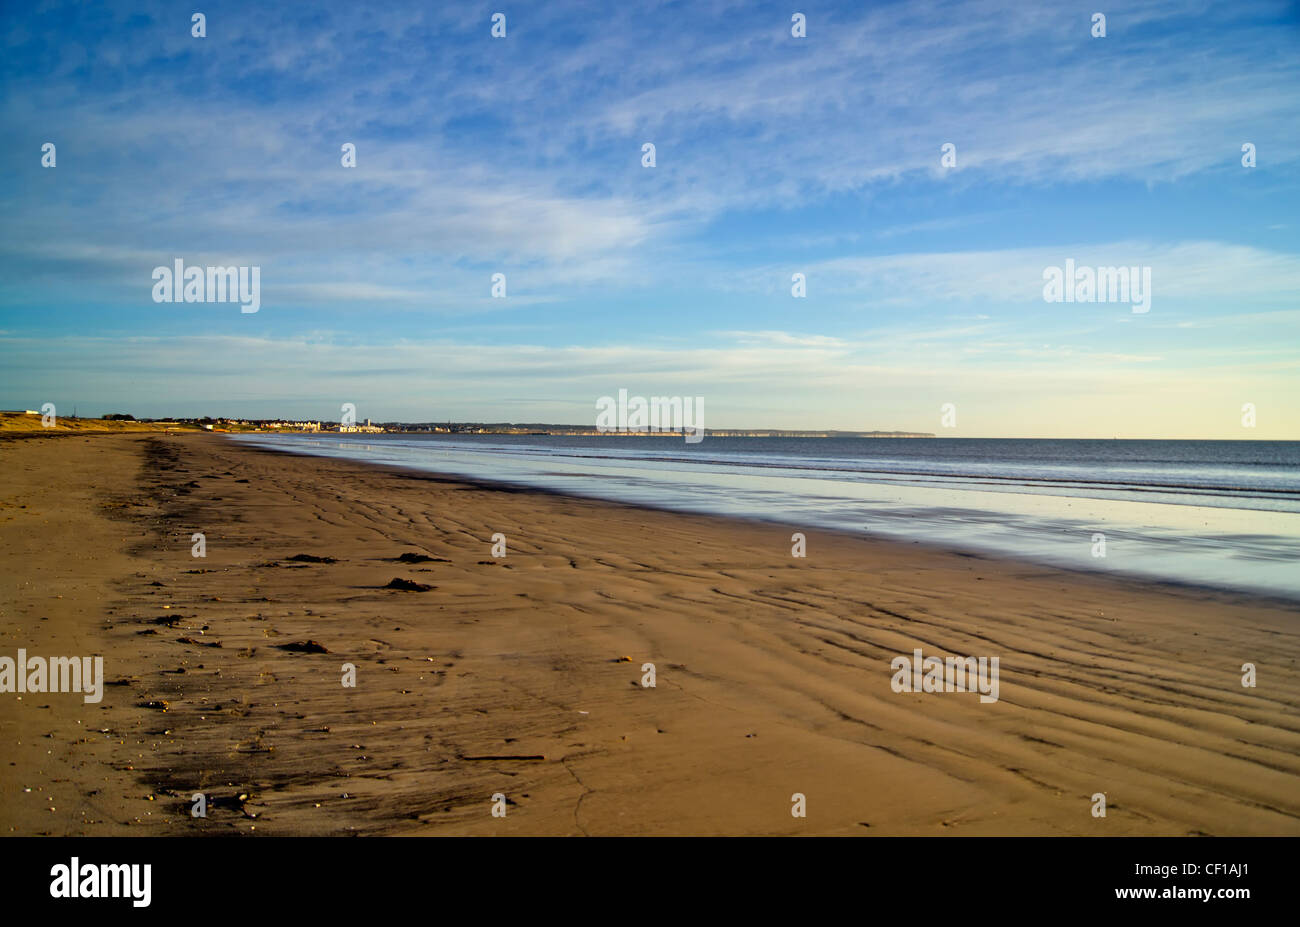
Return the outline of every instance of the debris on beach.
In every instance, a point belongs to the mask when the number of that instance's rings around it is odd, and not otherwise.
[[[276,645],[278,649],[295,652],[312,653],[331,653],[328,649],[319,643],[313,640],[294,642],[281,645]]]
[[[418,592],[429,591],[435,587],[399,577],[391,579],[385,588]]]
[[[388,558],[393,562],[398,562],[408,564],[431,562],[440,562],[445,563],[451,561],[441,558],[436,558],[421,553],[407,552],[395,558]]]
[[[218,641],[200,641],[192,637],[184,636],[177,639],[179,643],[201,646],[212,647],[220,647],[223,645]]]

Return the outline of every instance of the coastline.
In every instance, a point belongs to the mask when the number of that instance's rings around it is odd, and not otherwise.
[[[505,486],[566,497],[601,500],[619,506],[789,527],[791,531],[817,530],[855,539],[874,538],[1007,562],[1040,564],[1080,575],[1103,575],[1217,595],[1238,595],[1300,606],[1300,582],[1291,568],[1300,549],[1294,514],[1240,504],[1222,507],[1168,498],[1184,485],[1165,481],[1146,489],[1125,485],[1122,490],[1132,498],[986,490],[993,479],[893,468],[882,471],[851,467],[844,473],[883,473],[957,480],[938,489],[873,480],[827,483],[799,478],[797,464],[747,460],[743,470],[716,481],[707,468],[662,469],[664,461],[682,462],[671,457],[602,458],[579,446],[555,458],[484,454],[458,448],[448,456],[402,442],[391,445],[370,440],[311,442],[238,436],[235,440],[283,453],[334,457],[404,471],[447,476],[488,488]],[[1001,485],[1034,487],[1040,480],[1023,474],[1005,479]],[[1096,551],[1099,533],[1112,545],[1111,556]],[[820,463],[809,471],[823,473],[836,469]],[[1293,496],[1295,489],[1275,489],[1278,496]],[[1097,481],[1098,486],[1117,486],[1113,479]],[[1206,531],[1211,543],[1198,543]]]
[[[1300,705],[1300,631],[1295,603],[1081,572],[809,529],[807,558],[791,558],[788,525],[660,510],[244,445],[217,436],[156,434],[0,443],[11,484],[0,529],[7,570],[3,652],[103,653],[109,685],[99,706],[65,694],[0,703],[3,737],[22,741],[0,783],[0,833],[1071,834],[1300,834],[1300,734],[1288,719]],[[917,647],[928,653],[1000,657],[1000,701],[982,705],[973,693],[894,693],[889,661]],[[188,812],[193,791],[209,794],[209,817],[197,821]],[[1259,688],[1241,688],[1240,665],[1259,665]],[[384,588],[394,578],[435,587],[418,593]],[[207,534],[207,558],[191,557],[191,532]],[[793,792],[808,796],[808,818],[790,817]],[[656,663],[657,687],[640,686],[642,662]],[[357,688],[340,686],[341,663],[357,667]],[[1092,794],[1107,794],[1108,817],[1092,817]],[[489,815],[492,794],[507,795],[506,817]],[[506,534],[508,555],[492,557],[492,534]],[[328,654],[280,649],[315,640]],[[391,559],[416,551],[434,560],[407,564]],[[49,776],[46,796],[21,790]]]
[[[290,446],[276,447],[251,441],[245,445],[249,450],[313,460],[329,459],[350,461],[365,469],[464,485],[490,492],[532,493],[540,497],[580,500],[631,512],[654,512],[688,518],[717,519],[724,523],[743,524],[806,534],[811,530],[828,538],[907,546],[941,556],[956,556],[1010,565],[1041,567],[1084,580],[1099,578],[1110,584],[1132,584],[1136,590],[1161,589],[1214,598],[1228,607],[1239,601],[1249,604],[1266,604],[1295,611],[1300,617],[1300,597],[1268,589],[1237,585],[1231,586],[1144,574],[1075,566],[1053,559],[1018,558],[1000,551],[953,542],[943,543],[926,538],[901,540],[889,535],[870,535],[834,526],[814,525],[811,529],[792,520],[734,513],[699,512],[636,501],[622,501],[576,492],[503,479],[475,477],[426,469],[420,466],[327,456],[311,453]]]

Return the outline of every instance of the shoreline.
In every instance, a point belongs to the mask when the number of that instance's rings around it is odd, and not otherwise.
[[[795,560],[782,523],[675,512],[382,465],[247,446],[221,435],[83,436],[79,442],[0,442],[0,457],[15,477],[0,513],[0,543],[8,566],[0,652],[103,653],[108,683],[99,706],[54,693],[38,700],[0,694],[0,729],[14,754],[0,781],[0,833],[301,834],[1300,834],[1299,628],[1295,603],[1051,567],[821,529],[807,530],[808,557]],[[1000,700],[989,705],[968,693],[892,692],[890,659],[913,652],[1001,657]],[[1240,665],[1259,664],[1258,689],[1241,688]],[[208,818],[189,816],[193,792],[208,794]],[[792,793],[807,795],[808,817],[790,817]],[[207,557],[191,557],[191,532],[206,533]],[[1091,816],[1093,793],[1107,794],[1108,817]],[[432,587],[422,592],[385,588],[394,578]],[[641,686],[643,662],[656,664],[656,688]],[[355,665],[356,688],[340,685],[342,663]],[[495,793],[507,795],[507,816],[489,814]],[[508,538],[505,558],[490,554],[497,530]],[[396,563],[403,552],[432,559]]]
[[[990,561],[1008,566],[1021,565],[1041,567],[1059,571],[1081,579],[1099,579],[1111,583],[1129,583],[1141,588],[1163,588],[1176,592],[1214,596],[1228,602],[1260,603],[1282,608],[1296,608],[1300,615],[1300,594],[1290,595],[1267,589],[1201,583],[1133,572],[1107,571],[1067,565],[1048,558],[1017,558],[996,550],[921,539],[910,539],[854,532],[841,527],[817,525],[811,528],[794,522],[754,515],[692,511],[639,502],[608,499],[592,495],[507,480],[465,476],[408,465],[376,462],[308,453],[290,448],[278,449],[234,440],[236,445],[274,455],[288,455],[309,460],[327,459],[351,463],[363,468],[392,473],[396,475],[413,474],[441,481],[470,485],[486,491],[505,491],[587,501],[622,509],[653,512],[758,526],[779,527],[806,533],[810,530],[851,541],[918,547],[935,555],[952,555]],[[230,435],[217,435],[222,439],[230,439]]]

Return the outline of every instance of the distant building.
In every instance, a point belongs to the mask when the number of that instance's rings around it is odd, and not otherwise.
[[[292,430],[310,432],[318,432],[322,430],[320,422],[298,421],[299,422],[285,421],[273,421],[266,423],[265,427],[277,429]]]
[[[368,417],[365,424],[340,425],[338,429],[339,433],[384,433],[385,429],[381,426],[376,426],[372,425]]]

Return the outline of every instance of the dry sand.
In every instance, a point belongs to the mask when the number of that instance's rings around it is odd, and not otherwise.
[[[1150,584],[812,531],[806,560],[790,557],[792,528],[677,514],[470,484],[458,479],[259,451],[213,436],[120,435],[0,441],[6,485],[0,495],[0,655],[105,655],[108,685],[98,706],[74,694],[0,694],[0,834],[923,834],[1300,834],[1300,612],[1294,604]],[[1001,700],[983,705],[974,693],[895,694],[889,661],[918,647],[933,655],[998,656]],[[190,817],[193,792],[212,802],[207,819]],[[1242,663],[1258,664],[1258,688],[1242,688]],[[424,592],[384,588],[395,577],[434,587]],[[207,558],[191,557],[191,533],[206,534]],[[507,535],[507,557],[491,556],[493,533]],[[807,818],[791,817],[794,792],[806,795]],[[507,795],[506,817],[491,816],[493,793]],[[655,663],[657,687],[641,686],[644,662]],[[356,665],[356,688],[341,686],[343,663]],[[1107,817],[1092,816],[1095,792],[1107,795]],[[328,653],[284,649],[313,640]],[[434,560],[394,562],[408,552]]]

